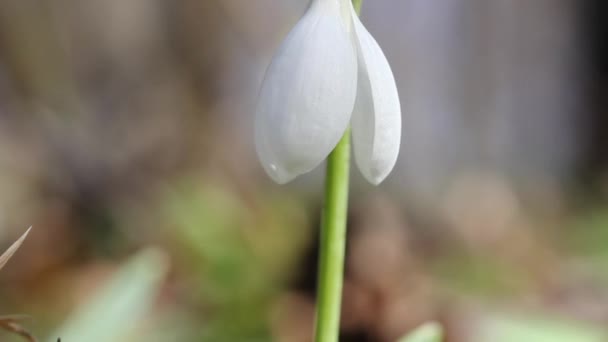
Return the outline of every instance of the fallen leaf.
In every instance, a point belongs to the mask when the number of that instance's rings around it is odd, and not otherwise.
[[[0,257],[0,269],[2,269],[8,261],[19,248],[27,236],[30,231],[32,227],[30,227],[25,233],[6,250]]]
[[[0,316],[0,328],[1,328],[19,335],[26,339],[27,341],[32,342],[37,342],[38,340],[30,333],[17,322],[24,319],[29,318],[29,317],[25,315],[7,315],[3,316]]]

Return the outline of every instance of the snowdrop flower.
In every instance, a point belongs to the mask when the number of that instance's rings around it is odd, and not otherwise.
[[[256,149],[265,170],[274,181],[283,184],[315,168],[327,157],[337,144],[350,124],[352,128],[352,141],[356,164],[366,179],[373,184],[379,184],[390,172],[395,165],[399,150],[401,135],[401,112],[395,80],[389,65],[380,47],[360,21],[353,8],[350,0],[312,0],[310,7],[281,45],[268,68],[260,91],[256,114],[255,132]]]

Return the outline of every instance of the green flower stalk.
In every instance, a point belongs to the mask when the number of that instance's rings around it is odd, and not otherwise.
[[[344,266],[346,239],[350,153],[350,136],[348,130],[327,160],[325,195],[325,204],[321,227],[320,249],[317,294],[317,310],[315,330],[315,341],[331,342],[338,341]]]
[[[282,184],[310,171],[327,159],[324,212],[322,221],[315,340],[319,342],[338,342],[346,238],[351,135],[355,162],[364,177],[372,184],[380,184],[394,168],[399,151],[401,135],[401,110],[395,80],[389,64],[380,47],[358,18],[362,0],[318,0],[312,0],[308,10],[285,39],[268,68],[261,87],[256,113],[255,134],[256,150],[266,172],[277,183]]]

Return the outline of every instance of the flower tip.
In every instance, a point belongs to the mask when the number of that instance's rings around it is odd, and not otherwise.
[[[271,163],[264,167],[265,171],[274,182],[281,185],[285,184],[289,182],[294,179],[298,175],[294,175],[288,172],[276,164]]]
[[[377,186],[381,184],[384,179],[385,178],[376,177],[378,178],[370,179],[369,181],[372,185]]]
[[[365,179],[370,183],[375,186],[377,186],[385,180],[388,175],[388,173],[380,173],[379,170],[376,170],[371,172],[372,173],[368,175],[364,174]]]

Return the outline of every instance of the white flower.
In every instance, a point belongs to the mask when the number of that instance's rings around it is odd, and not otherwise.
[[[260,91],[255,123],[256,150],[267,173],[277,183],[286,183],[318,166],[336,146],[350,124],[352,124],[352,140],[356,164],[367,180],[378,185],[390,172],[394,166],[398,155],[401,136],[401,110],[394,77],[382,50],[360,21],[353,8],[350,0],[312,0],[309,9],[285,39],[268,68]]]

